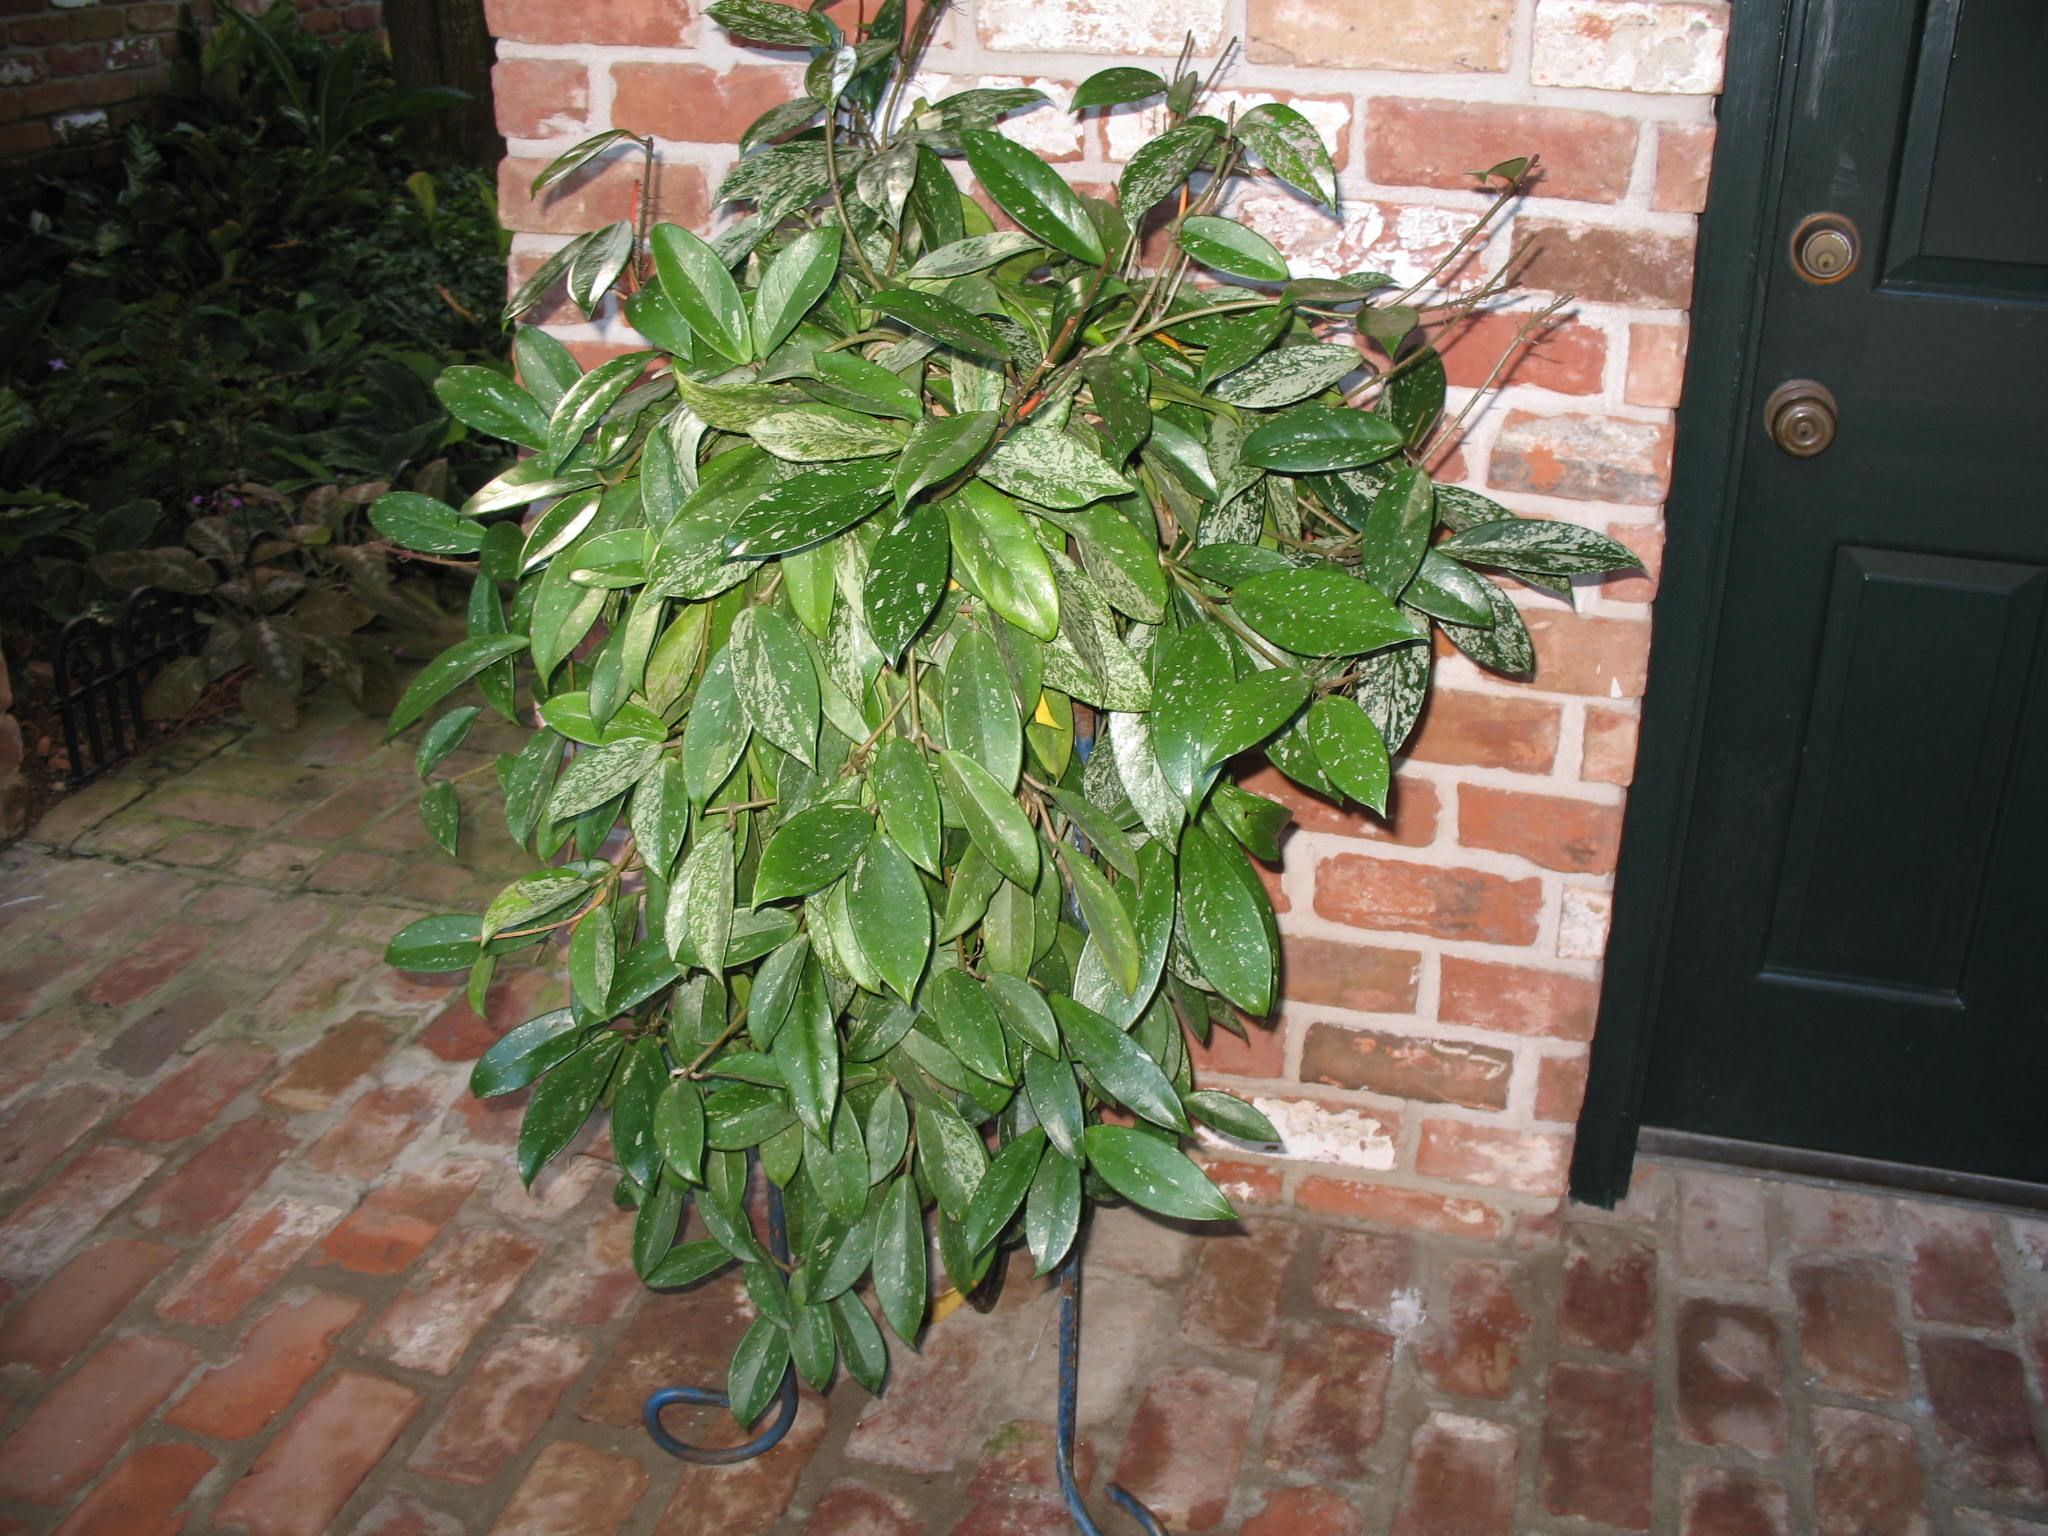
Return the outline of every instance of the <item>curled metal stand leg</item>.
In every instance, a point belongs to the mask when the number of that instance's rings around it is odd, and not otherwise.
[[[654,1443],[666,1453],[690,1463],[704,1465],[729,1465],[753,1459],[780,1443],[794,1423],[798,1408],[797,1380],[793,1365],[786,1368],[775,1397],[776,1412],[765,1428],[751,1440],[731,1448],[703,1448],[678,1439],[665,1429],[660,1415],[673,1404],[720,1407],[730,1405],[725,1390],[682,1386],[660,1389],[650,1395],[643,1407],[643,1424]],[[771,1182],[768,1186],[770,1242],[775,1256],[786,1264],[788,1260],[787,1233],[779,1190]]]
[[[1101,1536],[1085,1507],[1074,1473],[1080,1334],[1080,1259],[1078,1243],[1060,1265],[1060,1350],[1055,1458],[1060,1487],[1072,1520],[1084,1536]],[[1168,1536],[1163,1526],[1144,1504],[1119,1485],[1110,1484],[1106,1492],[1150,1536]]]

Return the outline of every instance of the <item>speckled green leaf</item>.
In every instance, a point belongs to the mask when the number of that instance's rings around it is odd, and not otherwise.
[[[1181,1219],[1233,1220],[1237,1213],[1198,1166],[1177,1148],[1140,1130],[1110,1125],[1092,1125],[1086,1132],[1087,1163],[1117,1192],[1143,1208]]]

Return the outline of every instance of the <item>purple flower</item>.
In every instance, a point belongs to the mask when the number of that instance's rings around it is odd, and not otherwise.
[[[64,371],[69,369],[71,365],[65,360],[61,358],[50,358],[49,367],[54,371]]]

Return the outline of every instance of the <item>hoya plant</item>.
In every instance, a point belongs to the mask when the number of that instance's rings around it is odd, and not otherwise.
[[[1486,667],[1521,675],[1534,661],[1523,619],[1489,571],[1566,598],[1572,575],[1633,565],[1629,551],[1583,528],[1523,518],[1425,471],[1444,441],[1445,370],[1420,321],[1455,321],[1502,286],[1432,287],[1474,250],[1528,167],[1517,161],[1483,174],[1494,208],[1421,285],[1374,273],[1296,280],[1278,249],[1225,211],[1234,189],[1271,184],[1334,208],[1334,164],[1305,119],[1279,103],[1218,117],[1200,72],[1110,68],[1074,94],[1076,112],[1153,102],[1163,124],[1106,198],[1086,195],[996,125],[1042,96],[987,88],[925,100],[912,74],[937,8],[907,26],[900,0],[851,37],[824,15],[762,0],[725,0],[709,13],[746,40],[809,51],[807,92],[757,121],[719,195],[746,214],[715,234],[639,218],[573,240],[510,301],[517,317],[561,283],[587,312],[615,302],[647,347],[585,370],[542,328],[517,332],[516,375],[457,366],[438,385],[452,413],[528,454],[462,506],[398,492],[371,509],[386,539],[477,566],[465,638],[424,667],[391,719],[403,731],[476,684],[425,728],[417,761],[431,775],[487,706],[532,732],[496,769],[506,824],[540,863],[476,914],[428,917],[397,935],[388,959],[411,971],[466,968],[480,1010],[499,958],[543,943],[562,947],[571,1001],[509,1030],[475,1068],[477,1094],[531,1090],[516,1155],[528,1181],[605,1107],[645,1281],[682,1287],[737,1263],[759,1313],[730,1366],[732,1412],[755,1420],[790,1366],[822,1389],[840,1368],[878,1390],[890,1332],[912,1344],[927,1321],[932,1240],[951,1285],[966,1293],[1019,1241],[1044,1273],[1069,1254],[1091,1200],[1119,1197],[1176,1218],[1233,1214],[1182,1144],[1198,1126],[1263,1143],[1276,1133],[1251,1104],[1193,1083],[1187,1043],[1273,1009],[1280,938],[1254,860],[1273,860],[1287,812],[1232,782],[1232,761],[1256,751],[1314,793],[1385,810],[1391,760],[1425,704],[1435,632]],[[787,1259],[769,1250],[744,1205],[756,1160],[787,1212]],[[580,144],[539,176],[540,190],[631,141],[617,130]],[[444,842],[456,837],[456,790],[434,781],[422,808]],[[678,1242],[692,1203],[706,1237]]]

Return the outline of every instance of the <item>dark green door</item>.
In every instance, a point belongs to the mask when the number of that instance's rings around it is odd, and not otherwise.
[[[1648,1126],[2009,1178],[2048,1182],[2048,338],[2048,10],[2039,0],[1800,0],[1790,6],[1774,158],[1760,176],[1769,246],[1757,254],[1762,307],[1753,310],[1722,575],[1701,683],[1689,793],[1650,1028],[1641,1121]],[[1819,381],[1839,408],[1833,444],[1798,458],[1774,444],[1765,416],[1773,389],[1796,378]],[[1803,220],[1840,214],[1861,238],[1854,271],[1832,282],[1803,279],[1790,256]],[[1843,246],[1823,242],[1819,264],[1840,270]]]

